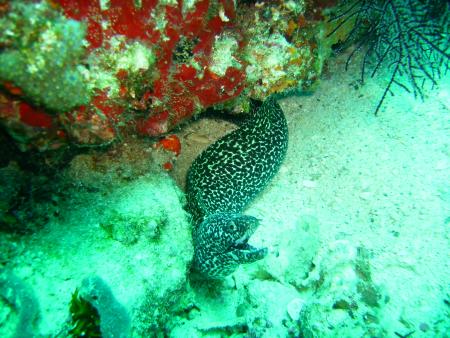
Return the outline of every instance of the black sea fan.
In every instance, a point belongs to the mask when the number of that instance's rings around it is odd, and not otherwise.
[[[353,48],[347,61],[346,67],[357,52],[363,53],[361,65],[361,77],[362,83],[367,75],[374,76],[381,68],[386,67],[389,72],[389,80],[375,110],[376,116],[388,93],[392,93],[393,86],[397,85],[423,99],[425,88],[432,88],[436,85],[438,80],[448,73],[450,56],[450,4],[447,0],[345,0],[338,8],[338,12],[329,20],[337,24],[329,36],[341,29],[349,29],[345,40],[340,42],[337,49],[343,49],[349,46]]]

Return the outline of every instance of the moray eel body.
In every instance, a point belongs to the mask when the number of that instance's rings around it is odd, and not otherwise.
[[[263,258],[267,253],[267,248],[257,249],[246,243],[258,226],[258,220],[251,216],[241,215],[242,211],[268,183],[277,172],[284,158],[287,149],[288,139],[287,125],[283,112],[274,98],[269,98],[258,108],[254,110],[248,120],[242,124],[240,128],[226,135],[211,145],[198,156],[189,169],[187,177],[187,190],[188,210],[192,215],[196,225],[193,233],[194,245],[194,268],[205,276],[214,278],[226,276],[234,271],[240,264],[253,262]]]

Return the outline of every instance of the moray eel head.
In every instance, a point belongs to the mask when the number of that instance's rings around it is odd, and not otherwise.
[[[220,212],[208,216],[196,229],[194,235],[194,245],[195,249],[194,268],[205,276],[212,278],[220,278],[226,276],[235,271],[240,264],[250,263],[264,258],[267,253],[267,248],[256,249],[247,243],[249,239],[259,225],[259,220],[254,217],[238,214],[224,212]]]

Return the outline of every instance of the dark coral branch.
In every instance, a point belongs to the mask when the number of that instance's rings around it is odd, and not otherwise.
[[[417,97],[424,98],[426,88],[433,88],[438,84],[438,80],[447,73],[450,66],[450,43],[448,39],[450,12],[450,4],[443,0],[410,0],[406,2],[402,0],[380,0],[372,1],[365,0],[343,1],[336,15],[329,20],[338,23],[330,35],[343,28],[350,21],[352,25],[345,39],[340,45],[340,50],[353,46],[347,61],[346,68],[353,57],[366,47],[361,64],[361,79],[364,83],[365,73],[369,71],[372,78],[384,68],[390,72],[389,80],[375,110],[377,114],[388,94],[392,92],[392,86],[396,85],[412,93]]]

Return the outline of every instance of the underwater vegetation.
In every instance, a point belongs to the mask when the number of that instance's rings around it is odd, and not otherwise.
[[[81,296],[78,289],[76,289],[73,294],[70,304],[70,312],[72,320],[72,327],[68,333],[73,337],[81,337],[85,336],[92,337],[101,337],[100,324],[100,317],[96,308],[88,301]]]
[[[124,307],[115,299],[109,286],[99,276],[89,276],[83,280],[80,289],[76,289],[72,296],[70,304],[70,311],[73,325],[69,332],[70,337],[128,337],[130,328],[130,319]]]
[[[348,29],[349,33],[335,48],[341,50],[351,46],[352,50],[348,59],[346,68],[356,53],[363,53],[361,65],[361,83],[368,76],[372,77],[381,72],[384,66],[388,71],[388,82],[380,99],[375,109],[377,115],[388,93],[393,93],[393,85],[398,86],[417,97],[423,99],[427,88],[432,88],[437,84],[437,80],[447,74],[450,64],[450,5],[448,1],[424,0],[378,0],[374,1],[362,0],[355,1],[343,1],[337,13],[330,20],[338,23],[336,27],[329,35],[333,34],[342,29]]]

